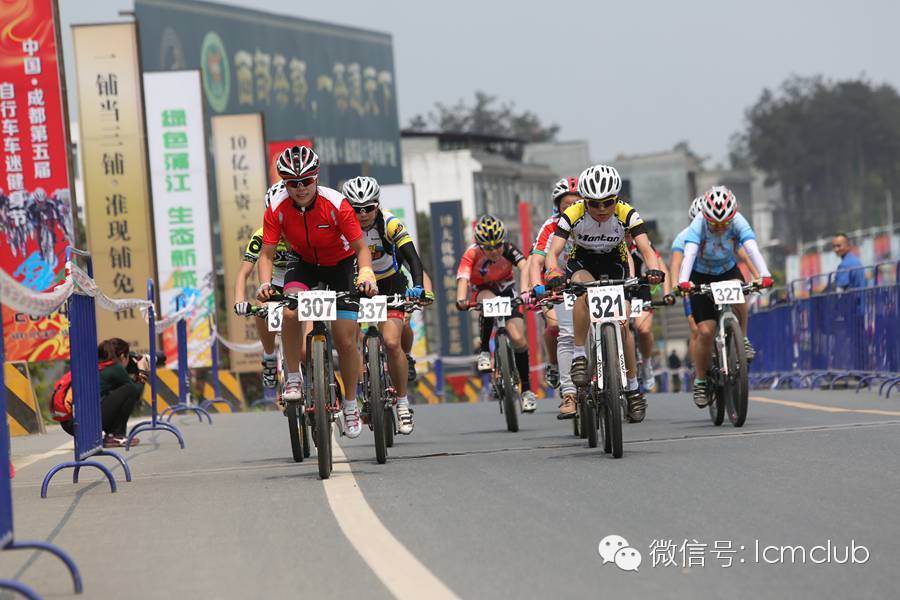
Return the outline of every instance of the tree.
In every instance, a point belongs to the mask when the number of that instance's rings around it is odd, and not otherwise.
[[[473,104],[469,105],[461,99],[451,106],[436,101],[433,111],[429,111],[427,115],[416,115],[409,121],[408,128],[415,131],[435,130],[447,132],[482,134],[521,139],[527,142],[541,142],[555,140],[560,127],[555,124],[545,125],[537,115],[530,111],[516,112],[514,103],[504,103],[497,106],[498,97],[476,90]]]
[[[793,77],[785,81],[777,92],[765,89],[756,103],[746,111],[747,130],[731,139],[731,157],[734,164],[750,162],[763,171],[770,180],[781,184],[785,204],[782,214],[790,239],[810,239],[826,235],[836,230],[863,228],[884,223],[886,191],[891,190],[896,199],[900,175],[900,95],[889,85],[874,85],[863,79],[835,82],[818,77]]]

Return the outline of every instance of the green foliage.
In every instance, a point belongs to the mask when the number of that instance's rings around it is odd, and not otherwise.
[[[764,90],[759,99],[746,113],[747,131],[732,138],[731,159],[738,166],[751,162],[782,186],[788,239],[811,239],[842,229],[848,230],[884,224],[886,191],[893,190],[896,199],[900,175],[900,95],[889,85],[876,85],[862,79],[834,82],[818,77],[793,77],[785,81],[777,91]]]
[[[560,127],[556,124],[544,125],[539,117],[531,111],[516,112],[514,103],[504,103],[497,106],[498,97],[476,90],[474,103],[470,105],[460,98],[452,107],[436,101],[434,110],[425,115],[416,115],[409,121],[408,128],[416,131],[435,130],[446,132],[482,134],[520,139],[527,142],[542,142],[555,140]]]

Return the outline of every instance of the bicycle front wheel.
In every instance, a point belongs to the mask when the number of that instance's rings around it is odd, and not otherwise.
[[[513,370],[512,349],[508,337],[502,333],[496,339],[495,359],[497,363],[495,375],[500,377],[500,388],[502,395],[502,403],[508,431],[513,432],[518,432],[518,390],[514,379]]]
[[[321,479],[329,479],[332,469],[332,424],[330,410],[330,383],[327,377],[326,360],[330,360],[330,356],[326,357],[326,350],[324,340],[314,338],[311,345],[312,359],[312,370],[316,431],[316,438],[318,469]]]
[[[734,427],[741,427],[745,422],[747,416],[749,391],[748,384],[748,370],[742,332],[738,323],[730,319],[726,324],[726,346],[728,354],[728,363],[729,373],[725,383],[726,410],[730,421]]]
[[[292,455],[295,462],[302,462],[304,458],[303,438],[301,434],[301,427],[302,425],[300,411],[300,403],[292,401],[287,403],[286,414],[288,421],[289,433],[292,451]]]
[[[601,328],[601,343],[604,378],[604,406],[606,421],[605,425],[607,430],[611,455],[615,458],[621,458],[623,453],[622,412],[621,407],[622,385],[618,359],[618,353],[617,338],[614,324],[604,324]]]
[[[370,409],[370,415],[375,441],[376,460],[378,464],[384,464],[387,459],[386,420],[384,394],[383,369],[380,358],[380,342],[378,336],[371,336],[366,338],[368,397]]]
[[[717,350],[714,350],[713,357],[713,368],[715,371],[715,376],[711,377],[707,374],[707,393],[710,397],[708,408],[712,423],[716,426],[721,426],[724,420],[725,410],[725,395],[723,379],[722,360]]]

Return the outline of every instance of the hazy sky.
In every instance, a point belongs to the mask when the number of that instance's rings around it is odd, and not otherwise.
[[[617,2],[600,1],[498,2],[467,0],[416,3],[393,0],[336,0],[326,3],[292,1],[224,0],[223,3],[382,31],[393,35],[401,125],[439,101],[451,104],[482,89],[561,126],[560,139],[587,139],[594,159],[609,159],[620,153],[641,153],[669,149],[680,140],[687,140],[697,152],[721,161],[726,155],[729,136],[744,125],[744,111],[757,100],[764,87],[776,87],[789,75],[823,74],[831,78],[865,77],[900,88],[900,38],[896,31],[900,18],[900,3],[888,1],[849,2],[779,1],[730,2],[726,0]],[[67,30],[71,23],[116,20],[118,10],[132,8],[132,0],[61,0],[61,15]],[[71,36],[66,30],[67,71],[72,82]]]

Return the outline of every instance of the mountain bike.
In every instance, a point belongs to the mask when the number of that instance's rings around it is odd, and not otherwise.
[[[745,303],[745,294],[759,292],[760,286],[756,283],[746,284],[738,279],[694,286],[690,295],[709,295],[715,304],[718,313],[712,360],[706,376],[708,405],[711,420],[717,427],[723,423],[726,414],[734,427],[741,427],[746,422],[749,401],[748,365],[745,353],[742,328],[737,317],[732,309],[732,305]]]
[[[493,396],[499,401],[501,413],[504,415],[508,432],[518,432],[518,413],[521,408],[520,378],[515,363],[514,353],[510,339],[506,329],[506,321],[523,301],[518,297],[496,296],[467,304],[469,310],[482,312],[483,316],[495,318],[495,345],[493,355],[493,367],[491,375],[491,388]]]
[[[397,294],[392,296],[375,296],[370,299],[364,297],[360,298],[359,323],[368,323],[364,333],[362,344],[365,399],[361,413],[363,421],[374,432],[377,464],[384,464],[387,459],[387,449],[392,447],[394,435],[399,433],[394,412],[396,401],[396,392],[392,384],[385,354],[383,337],[378,329],[378,323],[388,320],[390,310],[405,312],[421,306],[421,301],[407,299],[404,295]]]
[[[602,437],[604,452],[618,459],[623,455],[622,419],[627,413],[627,400],[624,393],[627,381],[621,323],[629,318],[626,294],[643,284],[639,278],[619,279],[603,278],[597,281],[583,283],[571,282],[562,291],[566,304],[574,306],[575,298],[586,294],[591,324],[587,343],[589,368],[592,372],[591,384],[579,394],[579,412],[580,432],[585,434],[589,447],[594,448],[598,443],[598,430]]]

